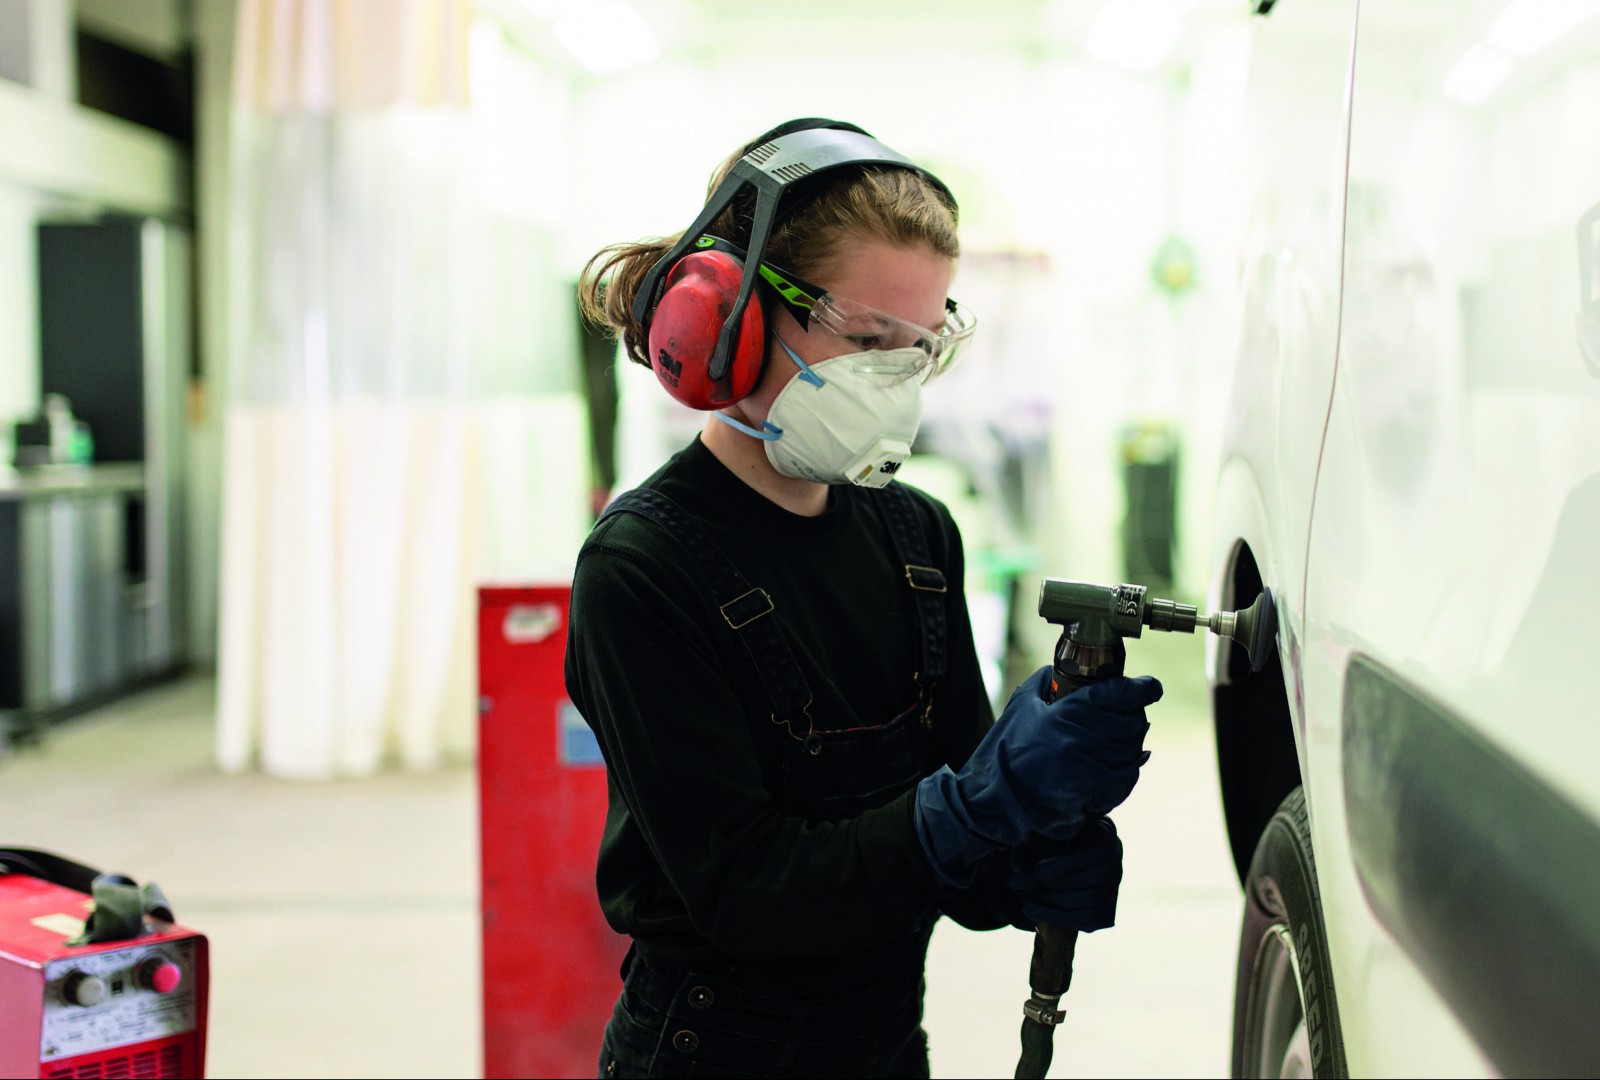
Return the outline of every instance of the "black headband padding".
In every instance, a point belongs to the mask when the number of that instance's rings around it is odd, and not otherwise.
[[[872,137],[870,133],[856,125],[845,122],[816,117],[794,119],[778,125],[757,138],[750,144],[752,148],[799,131],[820,129],[845,130]]]
[[[818,117],[808,117],[789,120],[767,131],[748,144],[752,151],[785,136],[808,130],[834,130],[851,132],[871,138],[871,133],[851,123]],[[822,191],[832,176],[812,176],[795,182],[786,187],[780,196],[774,224],[785,221]],[[753,225],[757,199],[754,189],[747,187],[738,191],[729,205],[732,213],[732,225],[727,234],[734,242],[748,246]]]

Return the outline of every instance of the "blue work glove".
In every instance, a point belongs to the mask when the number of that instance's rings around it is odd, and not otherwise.
[[[1001,715],[958,773],[946,766],[920,782],[913,803],[915,827],[923,849],[941,882],[960,889],[973,883],[973,865],[992,849],[1019,847],[1030,835],[1061,841],[1072,839],[1087,817],[1106,815],[1129,795],[1148,756],[1141,746],[1148,728],[1143,709],[1161,698],[1162,687],[1154,677],[1108,679],[1046,703],[1043,696],[1050,680],[1050,667],[1043,667],[1016,689]]]
[[[1011,855],[1007,886],[1017,897],[1029,930],[1041,922],[1088,933],[1114,925],[1117,897],[1123,873],[1123,847],[1111,818],[1088,818],[1078,835],[1064,844],[1036,839],[1028,841]]]

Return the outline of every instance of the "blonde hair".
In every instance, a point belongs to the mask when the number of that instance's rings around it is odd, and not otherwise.
[[[919,173],[903,167],[873,165],[819,177],[817,190],[773,227],[762,258],[808,279],[822,273],[848,238],[875,238],[903,247],[926,246],[940,256],[959,258],[957,207],[941,189]],[[632,305],[645,274],[683,235],[682,231],[668,236],[606,246],[588,260],[577,283],[581,316],[619,338],[631,360],[649,367],[644,327],[632,317]],[[713,222],[708,232],[743,246],[748,244],[754,201],[736,198]],[[708,200],[741,157],[766,140],[749,143],[719,165],[708,186]]]

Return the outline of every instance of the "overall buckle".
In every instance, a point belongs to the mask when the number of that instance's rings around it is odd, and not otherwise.
[[[772,600],[763,588],[756,587],[720,606],[720,611],[724,619],[732,629],[738,630],[775,610]]]

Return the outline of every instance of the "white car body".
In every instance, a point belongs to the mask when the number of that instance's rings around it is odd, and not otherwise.
[[[1243,167],[1249,221],[1243,246],[1241,331],[1214,519],[1212,610],[1245,605],[1254,573],[1274,590],[1287,715],[1305,796],[1350,1075],[1512,1075],[1555,1059],[1595,1068],[1596,1035],[1558,1030],[1600,1006],[1600,862],[1587,861],[1600,849],[1600,291],[1600,5],[1582,0],[1362,0],[1282,0],[1254,22]],[[1225,688],[1245,676],[1215,638],[1208,669],[1218,696],[1218,727],[1248,723],[1229,710]],[[1253,849],[1251,812],[1229,806],[1236,854]],[[1223,797],[1248,804],[1251,767],[1234,763]]]

